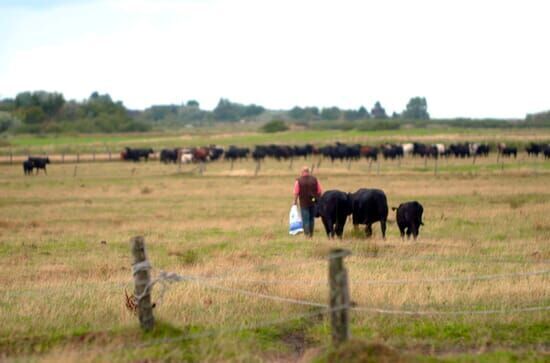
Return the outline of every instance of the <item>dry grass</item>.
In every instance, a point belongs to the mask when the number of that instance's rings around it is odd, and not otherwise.
[[[28,357],[40,345],[45,353],[38,356],[45,361],[129,360],[145,357],[209,361],[231,360],[248,361],[294,356],[280,333],[286,329],[303,331],[313,345],[324,345],[329,339],[326,321],[301,321],[295,326],[216,336],[191,347],[172,345],[136,351],[113,352],[97,357],[97,347],[112,347],[137,339],[137,319],[124,309],[124,286],[131,286],[129,238],[137,234],[146,236],[149,256],[155,267],[188,275],[213,277],[223,275],[227,279],[212,279],[212,283],[262,293],[325,303],[327,299],[325,254],[334,246],[348,248],[354,253],[348,260],[353,301],[362,306],[428,310],[469,310],[550,305],[550,282],[547,275],[488,281],[391,285],[373,285],[368,282],[399,279],[413,280],[548,270],[550,230],[549,168],[541,164],[509,162],[503,174],[493,160],[480,160],[474,169],[469,161],[442,161],[440,176],[423,170],[423,162],[410,159],[403,163],[383,163],[380,175],[364,161],[347,170],[347,164],[323,162],[317,173],[325,189],[355,190],[360,187],[384,188],[391,206],[415,198],[425,206],[425,225],[417,242],[400,240],[396,226],[390,224],[388,238],[381,241],[377,225],[374,239],[367,241],[353,234],[347,225],[344,241],[327,241],[317,220],[317,236],[311,241],[287,235],[287,215],[291,200],[291,185],[302,163],[296,161],[290,171],[287,164],[268,162],[255,179],[253,163],[236,163],[232,172],[227,163],[210,164],[202,177],[187,173],[192,167],[187,165],[180,175],[175,167],[149,163],[80,164],[75,178],[73,165],[51,165],[49,176],[23,177],[19,167],[0,167],[0,283],[4,290],[0,300],[0,351],[12,357]],[[548,327],[536,332],[533,327],[549,326],[548,312],[480,317],[476,316],[440,317],[431,320],[353,313],[354,335],[377,339],[409,351],[430,345],[436,352],[458,344],[473,348],[492,339],[499,347],[548,350]],[[308,312],[308,308],[213,290],[192,282],[172,286],[155,312],[158,319],[172,324],[176,330],[196,332],[236,327]],[[104,331],[109,338],[81,342],[70,337]]]

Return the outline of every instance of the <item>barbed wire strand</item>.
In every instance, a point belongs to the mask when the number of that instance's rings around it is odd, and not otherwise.
[[[525,312],[545,310],[550,310],[550,306],[540,306],[523,308],[491,310],[480,310],[444,311],[429,311],[395,310],[372,307],[358,306],[350,308],[357,311],[374,312],[388,314],[419,315],[457,315],[480,314],[512,313],[519,312]],[[192,279],[191,281],[195,282],[202,286],[222,291],[231,292],[235,292],[243,295],[276,301],[309,306],[330,308],[327,304],[304,300],[283,297],[275,295],[271,295],[242,289],[237,289],[206,283],[202,280],[198,279]]]
[[[380,285],[401,285],[421,283],[433,283],[456,282],[481,281],[488,280],[498,280],[513,277],[525,277],[543,275],[550,273],[550,270],[541,270],[539,271],[510,273],[483,275],[477,275],[461,277],[459,276],[455,277],[426,279],[406,279],[384,280],[353,280],[353,284]],[[282,284],[324,285],[328,285],[328,280],[312,280],[308,281],[296,280],[254,280],[248,279],[226,278],[223,276],[209,276],[207,277],[201,277],[202,279],[235,282],[263,284],[271,284],[275,285]]]
[[[362,312],[386,314],[399,315],[420,315],[427,316],[425,315],[433,316],[440,315],[438,316],[463,315],[482,315],[505,314],[540,311],[550,310],[550,305],[546,306],[535,306],[522,308],[504,309],[476,310],[445,311],[429,311],[397,310],[369,307],[361,306],[351,307],[350,309],[354,311]]]

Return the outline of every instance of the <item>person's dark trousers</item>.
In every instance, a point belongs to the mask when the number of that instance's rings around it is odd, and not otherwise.
[[[311,237],[313,236],[314,228],[314,206],[310,206],[312,207],[302,207],[301,209],[301,213],[303,225],[304,233],[307,236]]]

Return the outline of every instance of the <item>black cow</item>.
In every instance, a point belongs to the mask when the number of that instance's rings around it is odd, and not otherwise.
[[[247,159],[250,152],[249,148],[240,148],[232,145],[229,148],[225,153],[225,159],[228,160],[234,161],[238,159]]]
[[[455,157],[465,158],[471,156],[469,145],[466,143],[462,144],[452,144],[449,146],[449,150],[453,153]]]
[[[487,157],[489,154],[490,150],[490,146],[487,144],[479,144],[475,150],[475,155],[478,156],[483,156]]]
[[[351,195],[353,220],[353,224],[356,229],[359,224],[366,224],[365,231],[367,237],[372,236],[372,224],[379,221],[381,224],[382,237],[385,238],[386,227],[386,223],[388,215],[388,208],[386,195],[382,190],[374,189],[360,189]]]
[[[529,157],[530,156],[532,155],[538,157],[539,153],[542,153],[544,150],[544,145],[542,144],[538,144],[531,142],[525,149]]]
[[[176,163],[178,158],[179,150],[179,149],[175,148],[177,149],[163,149],[160,154],[160,161],[164,163]]]
[[[422,205],[416,201],[410,201],[412,202],[401,203],[397,208],[393,207],[392,210],[396,211],[396,218],[398,226],[400,230],[401,237],[404,238],[406,232],[408,240],[412,234],[415,241],[419,233],[419,229],[421,225],[423,225],[422,219],[423,209]]]
[[[378,154],[379,152],[378,148],[370,146],[362,146],[360,150],[360,154],[366,158],[366,159],[370,159],[374,161],[377,161]]]
[[[502,147],[501,154],[503,156],[510,157],[513,155],[515,159],[517,156],[517,148],[515,147],[504,147],[503,149]]]
[[[262,145],[257,145],[252,153],[252,157],[255,161],[260,162],[258,161],[263,161],[267,155],[267,147]]]
[[[213,145],[210,145],[209,150],[210,148],[210,160],[213,161],[220,159],[224,153],[224,149],[221,147]]]
[[[28,160],[24,161],[23,162],[23,166],[24,174],[27,175],[31,175],[34,167],[32,162]]]
[[[39,169],[43,169],[45,174],[47,174],[46,167],[46,165],[50,163],[50,161],[48,157],[42,158],[44,157],[28,157],[28,161],[32,163],[33,168],[36,168],[36,175],[37,173],[38,175]]]
[[[324,226],[328,237],[333,239],[335,235],[339,238],[342,238],[343,232],[347,217],[352,213],[351,199],[350,194],[337,190],[330,190],[323,193],[316,205],[316,217],[321,217]]]
[[[121,154],[122,159],[125,160],[130,160],[136,162],[140,161],[141,158],[145,159],[145,161],[148,161],[149,155],[154,153],[153,149],[134,149],[127,147],[126,148]]]
[[[550,145],[549,145],[545,147],[544,152],[545,159],[550,158]]]

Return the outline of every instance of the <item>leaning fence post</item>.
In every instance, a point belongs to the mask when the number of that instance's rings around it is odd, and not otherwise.
[[[348,340],[350,335],[349,330],[349,314],[350,296],[349,291],[347,269],[344,267],[343,258],[350,255],[350,251],[342,249],[331,249],[329,256],[329,276],[330,290],[329,301],[331,312],[331,331],[333,344],[337,345]]]
[[[151,330],[154,326],[153,307],[151,301],[151,288],[150,284],[151,280],[150,273],[151,266],[147,258],[145,248],[145,239],[141,236],[131,238],[131,248],[134,262],[133,262],[132,267],[135,285],[134,295],[137,299],[138,313],[141,328],[146,331]]]

